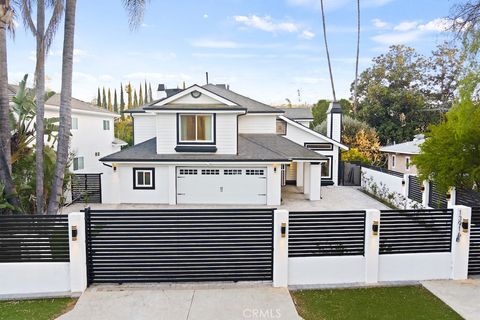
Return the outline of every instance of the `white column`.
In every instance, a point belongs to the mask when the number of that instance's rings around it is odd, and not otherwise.
[[[310,177],[309,182],[310,186],[309,188],[310,192],[309,194],[309,198],[311,201],[320,200],[321,196],[320,194],[321,178],[321,167],[320,163],[316,162],[312,163],[310,163]]]
[[[176,168],[173,164],[168,167],[169,192],[168,197],[169,201],[169,205],[176,205],[176,197],[177,193],[176,186],[177,185],[176,181],[177,177],[176,172]]]
[[[86,251],[86,241],[85,218],[85,214],[82,212],[73,212],[68,215],[69,239],[70,269],[70,284],[71,292],[83,292],[87,287]],[[72,240],[72,228],[76,226],[77,232],[77,240]]]
[[[373,234],[373,227],[374,221],[380,222],[380,211],[375,209],[366,209],[365,230],[365,283],[378,283],[379,255],[379,246],[380,224],[377,236]]]
[[[275,165],[269,165],[267,168],[267,205],[281,205],[281,165],[277,164]]]
[[[304,163],[302,162],[297,162],[297,170],[296,175],[297,173],[296,180],[296,185],[297,187],[301,187],[305,184],[303,184],[304,180]]]
[[[288,243],[289,221],[289,212],[286,210],[275,210],[274,212],[273,245],[273,287],[288,287]],[[282,237],[281,230],[283,224],[285,224],[286,232],[284,237]]]
[[[310,163],[304,163],[304,194],[307,195],[310,193]]]
[[[454,206],[452,232],[452,270],[451,279],[456,280],[463,280],[468,278],[468,265],[469,255],[470,239],[471,217],[471,208],[464,206]],[[468,230],[464,231],[462,227],[462,222],[465,220],[468,224]]]
[[[404,174],[403,178],[402,182],[403,180],[402,191],[403,189],[402,195],[404,196],[405,200],[405,207],[401,209],[409,209],[410,207],[410,201],[411,201],[408,197],[409,179],[410,174]]]
[[[428,207],[429,200],[430,184],[428,180],[424,180],[426,181],[423,181],[424,192],[422,194],[422,204],[424,207]]]
[[[453,208],[454,205],[455,207],[456,201],[456,188],[453,187],[449,189],[450,198],[447,202],[447,207],[449,208]]]

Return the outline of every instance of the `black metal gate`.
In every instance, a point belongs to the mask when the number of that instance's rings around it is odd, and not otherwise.
[[[230,281],[271,281],[273,261],[273,209],[218,209],[115,211],[86,209],[87,241],[87,261],[88,283],[163,282]]]
[[[468,271],[469,275],[480,275],[480,207],[473,207],[472,210],[471,228],[470,241],[469,262],[469,266]]]
[[[101,180],[101,174],[74,174],[72,178],[71,186],[72,196],[72,203],[78,202],[83,203],[102,203]]]

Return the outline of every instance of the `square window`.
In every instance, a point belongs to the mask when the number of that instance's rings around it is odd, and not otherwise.
[[[154,184],[155,178],[155,169],[153,168],[133,168],[133,176],[134,184],[133,188],[136,189],[155,189],[155,182]]]
[[[103,120],[103,130],[110,130],[110,121],[108,120]]]
[[[72,118],[72,130],[77,130],[78,128],[78,118]]]
[[[84,157],[75,157],[73,160],[73,170],[80,170],[84,169]]]
[[[409,170],[410,168],[410,157],[406,157],[405,160],[405,164],[406,170]]]
[[[277,119],[276,122],[276,133],[280,135],[286,135],[287,127],[287,125],[285,121],[280,119]]]
[[[324,178],[331,178],[331,158],[327,158],[326,161],[321,163],[321,177]]]
[[[179,127],[179,134],[180,142],[190,142],[194,143],[203,142],[213,142],[213,117],[212,113],[207,115],[180,115]]]
[[[97,157],[100,156],[100,152],[95,152],[95,156]]]

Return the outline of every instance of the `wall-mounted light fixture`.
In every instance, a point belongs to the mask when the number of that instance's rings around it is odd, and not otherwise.
[[[78,233],[77,226],[72,226],[71,229],[72,241],[77,241]]]
[[[425,191],[425,187],[423,184],[421,187],[421,192],[424,192]]]
[[[374,235],[378,235],[379,227],[379,222],[380,221],[376,220],[374,222],[373,220],[372,227],[372,234]]]
[[[275,174],[277,171],[277,164],[273,164],[273,169]]]
[[[446,199],[449,200],[451,199],[451,194],[452,193],[448,192],[446,194]]]
[[[281,223],[281,237],[284,238],[286,237],[286,231],[287,227],[286,223]]]
[[[462,224],[462,229],[464,233],[467,233],[469,228],[469,220],[467,219],[463,219]]]
[[[405,187],[406,182],[405,179],[402,179],[401,183],[403,187],[404,185]]]
[[[117,168],[117,164],[116,163],[112,163],[112,167],[114,172],[116,172]]]

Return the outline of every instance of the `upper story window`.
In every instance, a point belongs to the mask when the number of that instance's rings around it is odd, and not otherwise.
[[[84,157],[80,156],[81,157],[75,157],[73,160],[73,171],[80,170],[84,169]]]
[[[210,114],[184,114],[179,116],[179,142],[188,143],[205,143],[214,142],[214,115]]]
[[[396,157],[397,156],[393,155],[391,157],[391,167],[394,168],[395,168],[396,162]]]
[[[110,130],[110,121],[108,120],[103,120],[103,130]]]
[[[409,170],[411,165],[410,157],[406,157],[405,160],[405,166],[406,170]]]
[[[287,125],[285,121],[280,119],[277,119],[276,122],[276,133],[280,135],[286,135],[287,131]]]
[[[72,117],[72,128],[73,130],[77,130],[78,128],[78,118]]]

